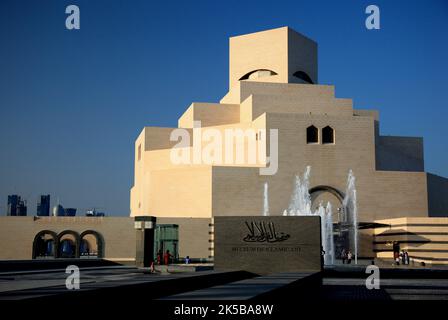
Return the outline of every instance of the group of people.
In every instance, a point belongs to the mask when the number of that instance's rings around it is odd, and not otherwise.
[[[172,263],[172,260],[173,256],[168,249],[165,253],[160,249],[157,254],[157,264],[160,265],[168,265]],[[185,264],[190,264],[191,262],[191,260],[189,256],[186,256],[185,259]]]
[[[400,265],[400,263],[403,265],[409,265],[410,261],[408,252],[403,250],[399,251],[401,252],[394,252],[394,257],[395,263],[396,265]]]
[[[160,265],[169,265],[173,256],[171,255],[169,250],[166,250],[165,254],[164,252],[160,249],[157,254],[157,264]]]
[[[342,249],[341,254],[342,263],[345,264],[347,261],[347,264],[351,264],[351,260],[353,259],[353,252],[352,254],[351,250]]]

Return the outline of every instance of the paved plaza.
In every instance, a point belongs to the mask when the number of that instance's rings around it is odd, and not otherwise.
[[[142,293],[145,299],[180,300],[280,300],[291,295],[307,300],[350,301],[388,301],[411,300],[448,300],[448,270],[381,268],[380,289],[367,290],[365,283],[366,275],[363,267],[346,267],[340,266],[324,271],[322,275],[316,274],[300,274],[288,273],[260,276],[243,271],[221,272],[210,270],[201,271],[182,270],[182,266],[174,266],[166,272],[149,273],[149,270],[123,266],[80,268],[80,290],[67,290],[65,283],[67,276],[64,269],[9,272],[0,272],[0,300],[37,301],[51,299],[88,300],[93,297],[97,300],[105,299],[122,301],[142,298]]]

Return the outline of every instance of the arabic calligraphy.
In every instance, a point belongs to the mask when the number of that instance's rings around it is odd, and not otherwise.
[[[264,222],[266,221],[257,222],[253,221],[249,222],[245,221],[245,223],[249,231],[249,232],[243,239],[243,241],[248,242],[266,242],[271,243],[284,241],[290,238],[290,235],[285,233],[276,231],[275,226],[273,222]]]

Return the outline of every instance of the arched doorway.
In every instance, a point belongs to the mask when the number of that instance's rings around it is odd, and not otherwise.
[[[44,230],[37,233],[35,237],[33,243],[33,250],[32,259],[40,259],[55,258],[57,250],[57,235],[55,232],[48,230]]]
[[[337,189],[336,188],[324,185],[320,185],[310,189],[309,192],[311,197],[312,205],[314,211],[321,201],[324,205],[328,202],[330,202],[332,206],[333,210],[333,222],[340,222],[344,220],[344,217],[342,216],[343,210],[343,200],[345,196],[344,193]]]
[[[346,209],[343,205],[343,201],[345,196],[343,192],[333,187],[324,185],[320,185],[310,189],[309,191],[311,198],[313,211],[321,202],[325,206],[329,201],[332,207],[334,250],[336,258],[340,258],[343,249],[347,250],[350,246],[349,229],[346,219],[347,215]]]
[[[80,258],[103,258],[103,250],[104,244],[103,237],[97,232],[92,230],[88,230],[81,233],[80,238]]]
[[[57,258],[79,258],[79,235],[77,232],[70,230],[65,230],[58,234],[57,241]]]

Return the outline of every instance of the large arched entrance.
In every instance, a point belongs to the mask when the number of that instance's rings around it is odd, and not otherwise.
[[[57,258],[79,258],[79,247],[80,240],[79,235],[77,232],[70,230],[65,230],[58,234],[57,241]]]
[[[97,232],[93,230],[88,230],[81,233],[80,238],[80,258],[103,258],[103,252],[104,242],[102,236]]]
[[[32,259],[40,259],[55,258],[57,250],[57,235],[55,232],[48,230],[44,230],[37,233],[35,237],[33,243],[33,250]]]
[[[313,210],[315,210],[317,206],[322,202],[325,206],[329,202],[331,203],[333,211],[333,222],[339,222],[343,220],[342,214],[343,210],[343,205],[344,193],[337,189],[333,187],[323,185],[319,185],[310,189],[309,192],[311,197],[312,205]]]
[[[343,192],[333,187],[324,185],[320,185],[310,189],[309,193],[311,197],[313,211],[322,203],[325,207],[329,201],[331,204],[332,210],[334,246],[335,256],[336,258],[340,258],[343,249],[347,250],[350,246],[349,227],[346,220],[347,214],[347,209],[343,207],[343,202],[345,195]]]

